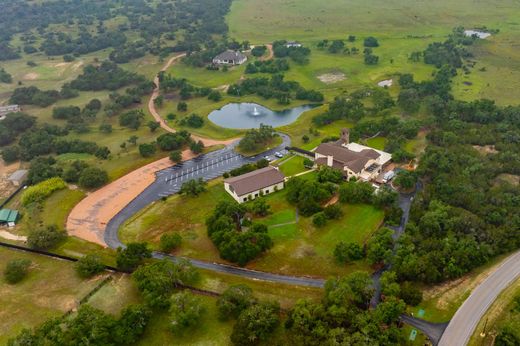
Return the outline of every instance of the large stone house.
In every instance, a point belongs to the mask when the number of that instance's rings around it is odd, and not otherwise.
[[[238,203],[242,203],[257,198],[257,197],[275,192],[284,188],[284,184],[285,178],[284,174],[274,167],[269,166],[235,177],[229,178],[224,180],[224,185],[225,189]]]
[[[326,166],[341,170],[347,179],[354,177],[366,181],[370,181],[376,179],[383,169],[391,160],[391,154],[356,143],[349,143],[349,129],[342,130],[341,138],[338,142],[330,143],[323,143],[318,146],[315,151],[315,163],[319,166]]]
[[[240,52],[238,51],[228,50],[216,56],[213,60],[213,64],[222,65],[240,65],[247,61],[247,56]]]

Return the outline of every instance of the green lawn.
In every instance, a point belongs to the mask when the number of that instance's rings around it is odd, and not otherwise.
[[[78,277],[71,263],[57,260],[46,257],[8,249],[0,248],[0,268],[2,272],[7,262],[13,259],[23,258],[31,260],[32,264],[28,276],[22,282],[15,285],[10,285],[4,282],[3,274],[0,278],[0,332],[0,344],[4,345],[9,337],[13,337],[24,328],[35,327],[47,319],[59,316],[68,310],[74,308],[79,300],[95,287],[101,279],[100,277],[88,280],[83,280]]]
[[[269,232],[274,241],[274,247],[256,260],[249,264],[248,268],[271,272],[296,275],[308,275],[320,277],[344,274],[356,269],[369,269],[367,263],[361,262],[346,266],[341,266],[334,261],[332,254],[334,248],[339,241],[351,241],[363,244],[373,231],[379,227],[384,216],[382,211],[367,205],[343,205],[344,217],[336,221],[331,221],[324,227],[316,230],[310,218],[300,217],[296,219],[296,209],[287,202],[285,196],[286,192],[284,190],[264,197],[271,207],[272,214],[256,220],[269,226]],[[174,254],[209,261],[226,262],[219,258],[218,252],[206,234],[205,220],[209,215],[218,201],[231,198],[223,188],[222,180],[216,180],[209,183],[208,191],[195,198],[176,195],[169,198],[165,201],[158,201],[134,216],[123,225],[120,231],[121,240],[126,243],[133,241],[148,241],[156,248],[161,235],[166,232],[179,232],[183,238],[183,244]],[[313,174],[307,174],[305,179],[314,179]]]
[[[288,177],[300,173],[307,171],[307,169],[305,168],[303,163],[305,159],[304,157],[296,155],[295,155],[288,158],[284,158],[278,165],[279,169]]]
[[[366,145],[375,149],[382,150],[384,150],[385,146],[387,142],[388,141],[386,137],[376,137],[374,138],[373,138],[366,140]]]

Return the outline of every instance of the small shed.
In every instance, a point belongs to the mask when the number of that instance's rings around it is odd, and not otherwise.
[[[7,209],[1,209],[0,212],[0,225],[5,224],[6,224],[10,227],[14,227],[18,218],[19,214],[18,211]]]
[[[18,170],[14,172],[8,179],[10,181],[16,186],[21,186],[25,181],[28,175],[28,170]]]

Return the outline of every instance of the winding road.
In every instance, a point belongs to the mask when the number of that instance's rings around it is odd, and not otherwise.
[[[466,345],[482,317],[501,292],[515,280],[520,277],[520,251],[518,251],[510,256],[487,278],[476,288],[457,311],[448,325],[439,342],[439,346],[453,346]]]

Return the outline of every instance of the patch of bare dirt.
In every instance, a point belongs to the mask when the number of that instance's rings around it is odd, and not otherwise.
[[[477,150],[480,154],[485,155],[490,154],[494,154],[498,153],[498,150],[496,150],[494,145],[484,145],[486,146],[473,145],[473,148]]]
[[[519,186],[520,184],[520,176],[518,175],[509,174],[505,173],[502,173],[495,178],[495,183],[501,184],[500,183],[506,182],[514,186]]]
[[[57,68],[63,67],[66,67],[70,65],[72,63],[68,62],[60,62],[62,63],[58,63],[53,66]]]
[[[72,66],[72,69],[75,70],[79,69],[82,65],[83,67],[84,62],[82,61],[80,61],[78,62]]]
[[[0,160],[0,199],[8,197],[16,188],[8,179],[11,174],[20,168],[20,163],[18,162],[12,164],[6,165],[3,160]]]
[[[31,72],[33,73],[29,73],[23,76],[23,79],[26,80],[36,80],[40,77],[39,76],[37,73]]]
[[[500,263],[495,264],[495,265],[476,275],[468,274],[460,278],[446,282],[442,284],[436,285],[428,289],[423,292],[424,300],[437,299],[436,307],[441,310],[447,310],[450,305],[467,296],[470,292],[484,281],[489,275],[496,270]]]
[[[342,81],[346,79],[346,75],[344,73],[340,72],[331,72],[333,73],[328,73],[320,75],[317,78],[322,82],[326,84],[333,84]]]

